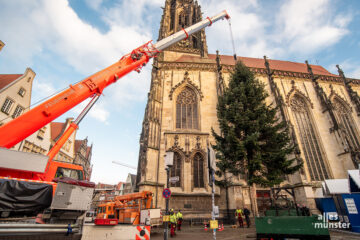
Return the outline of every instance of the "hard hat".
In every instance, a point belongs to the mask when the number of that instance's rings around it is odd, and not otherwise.
[[[170,209],[170,211],[174,211],[174,209]]]

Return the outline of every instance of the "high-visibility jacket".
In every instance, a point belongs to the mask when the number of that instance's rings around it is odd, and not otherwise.
[[[178,212],[176,216],[178,220],[179,219],[182,219],[183,217],[182,213],[180,212]]]
[[[176,213],[174,213],[170,215],[170,223],[172,223],[176,224],[177,222],[177,218],[175,214]]]
[[[242,209],[236,209],[235,214],[236,217],[242,216],[243,214],[243,213]],[[239,214],[240,214],[240,215],[239,216]]]

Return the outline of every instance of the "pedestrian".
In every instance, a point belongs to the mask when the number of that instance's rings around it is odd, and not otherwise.
[[[71,224],[68,224],[67,228],[67,232],[66,232],[65,236],[68,236],[72,233],[72,229]]]
[[[238,220],[239,224],[239,226],[243,228],[243,221],[242,216],[243,212],[242,214],[242,208],[241,210],[238,206],[235,212],[235,216]]]
[[[306,216],[306,209],[305,205],[302,205],[301,208],[301,214],[302,216]]]
[[[250,216],[249,218],[250,212],[248,208],[247,210],[246,206],[243,211],[245,218],[248,229],[249,228],[251,223],[250,222]]]
[[[301,215],[306,216],[310,216],[310,209],[305,205],[303,205],[302,208],[302,212],[303,214]]]
[[[183,219],[183,216],[179,208],[177,215],[176,213],[177,221],[177,230],[181,231],[181,227]]]
[[[170,213],[170,227],[171,225],[170,235],[171,237],[175,236],[176,232],[175,233],[176,229],[176,224],[177,220],[176,215],[173,208],[172,210],[171,208]]]

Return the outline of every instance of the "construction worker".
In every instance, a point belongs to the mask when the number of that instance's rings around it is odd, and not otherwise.
[[[243,228],[243,221],[242,217],[243,213],[242,208],[241,210],[238,206],[235,212],[235,216],[238,220],[239,224],[239,226]]]
[[[177,228],[180,232],[181,230],[181,225],[183,220],[183,216],[179,208],[177,215],[176,213],[177,221]]]
[[[245,218],[246,223],[248,228],[249,228],[251,223],[250,220],[250,212],[248,208],[247,210],[246,206],[243,211]]]
[[[173,208],[172,210],[171,208],[170,213],[170,224],[171,228],[170,235],[172,238],[176,233],[175,234],[176,228],[177,218],[175,213]]]

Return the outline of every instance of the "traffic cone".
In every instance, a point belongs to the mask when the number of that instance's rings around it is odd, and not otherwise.
[[[204,230],[207,231],[208,231],[207,224],[205,222],[204,226]]]
[[[218,227],[218,231],[222,231],[222,229],[219,223]]]
[[[225,230],[224,229],[223,223],[221,226],[221,231]]]

